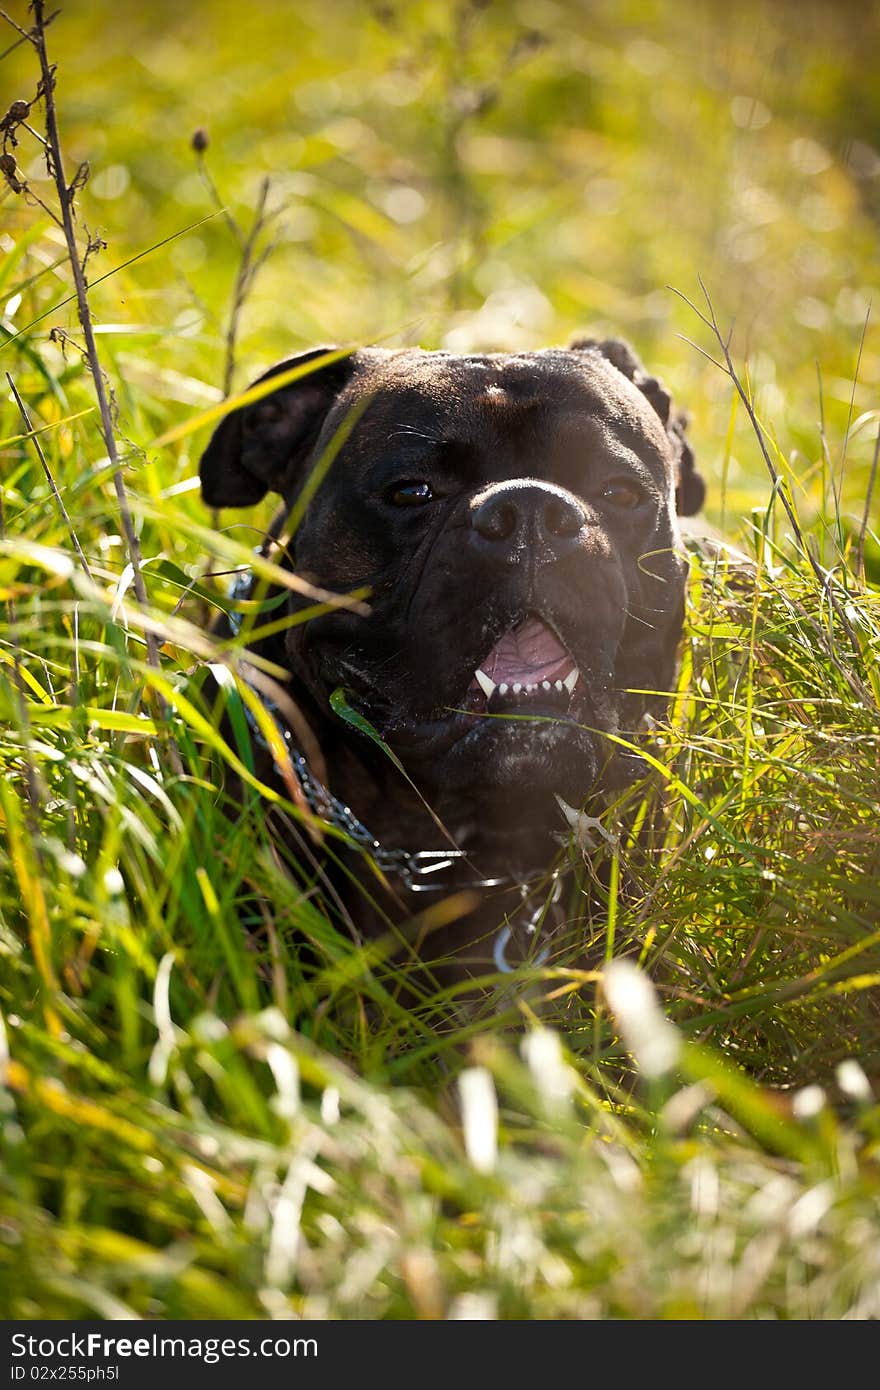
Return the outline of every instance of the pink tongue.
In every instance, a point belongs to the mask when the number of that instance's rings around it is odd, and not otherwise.
[[[553,632],[539,619],[532,617],[504,635],[481,664],[482,671],[497,684],[533,683],[563,679],[574,669],[573,661]]]

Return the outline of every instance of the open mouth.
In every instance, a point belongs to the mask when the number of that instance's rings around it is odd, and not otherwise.
[[[568,711],[580,675],[577,665],[554,632],[537,616],[531,615],[502,636],[476,670],[468,690],[467,707],[472,712],[525,712],[538,708],[564,713]]]

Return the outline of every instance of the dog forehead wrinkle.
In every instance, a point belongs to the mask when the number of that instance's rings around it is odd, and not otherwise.
[[[425,443],[442,442],[451,434],[464,446],[540,445],[571,422],[576,431],[603,424],[612,437],[669,457],[670,445],[659,418],[637,388],[612,366],[590,355],[561,352],[465,357],[412,349],[368,359],[350,388],[354,396],[368,398],[367,414],[354,433],[369,432],[371,420],[388,431],[388,440],[423,437]]]
[[[444,351],[433,352],[416,349],[407,349],[368,360],[361,388],[375,393],[388,388],[395,392],[411,389],[435,399],[464,394],[473,400],[475,393],[522,397],[526,393],[537,399],[546,399],[551,391],[559,391],[566,379],[571,382],[584,379],[581,364],[569,354],[559,353],[553,358],[541,353],[458,356]]]

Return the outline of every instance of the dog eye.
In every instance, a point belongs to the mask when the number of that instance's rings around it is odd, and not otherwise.
[[[430,484],[424,481],[410,480],[406,480],[393,484],[386,493],[386,498],[392,505],[400,507],[416,507],[424,505],[434,499],[434,494]]]
[[[644,501],[645,495],[644,491],[638,483],[630,479],[615,479],[606,484],[601,492],[602,499],[621,509],[633,510]]]

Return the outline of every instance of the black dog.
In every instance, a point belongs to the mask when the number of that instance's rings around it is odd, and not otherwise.
[[[511,910],[553,856],[553,834],[563,828],[556,796],[577,807],[597,789],[624,785],[644,768],[606,734],[634,737],[655,693],[671,689],[682,622],[685,572],[675,514],[698,511],[705,491],[669,395],[623,342],[583,340],[570,349],[508,355],[458,356],[442,352],[320,349],[277,365],[260,382],[314,361],[313,371],[223,418],[200,462],[203,499],[212,507],[242,507],[276,491],[290,507],[309,488],[285,563],[324,588],[341,594],[368,587],[369,617],[340,608],[263,642],[260,650],[290,672],[290,694],[316,733],[329,773],[329,799],[299,756],[295,761],[313,804],[372,851],[386,874],[388,893],[379,906],[402,920],[425,904],[416,891],[430,884],[448,891],[477,884],[482,902],[448,929],[444,948],[465,953],[471,970],[485,969],[499,941],[486,936],[502,922],[523,923]],[[333,710],[329,697],[339,689],[400,760],[417,793],[381,747]],[[366,931],[365,910],[348,894],[348,907]]]

